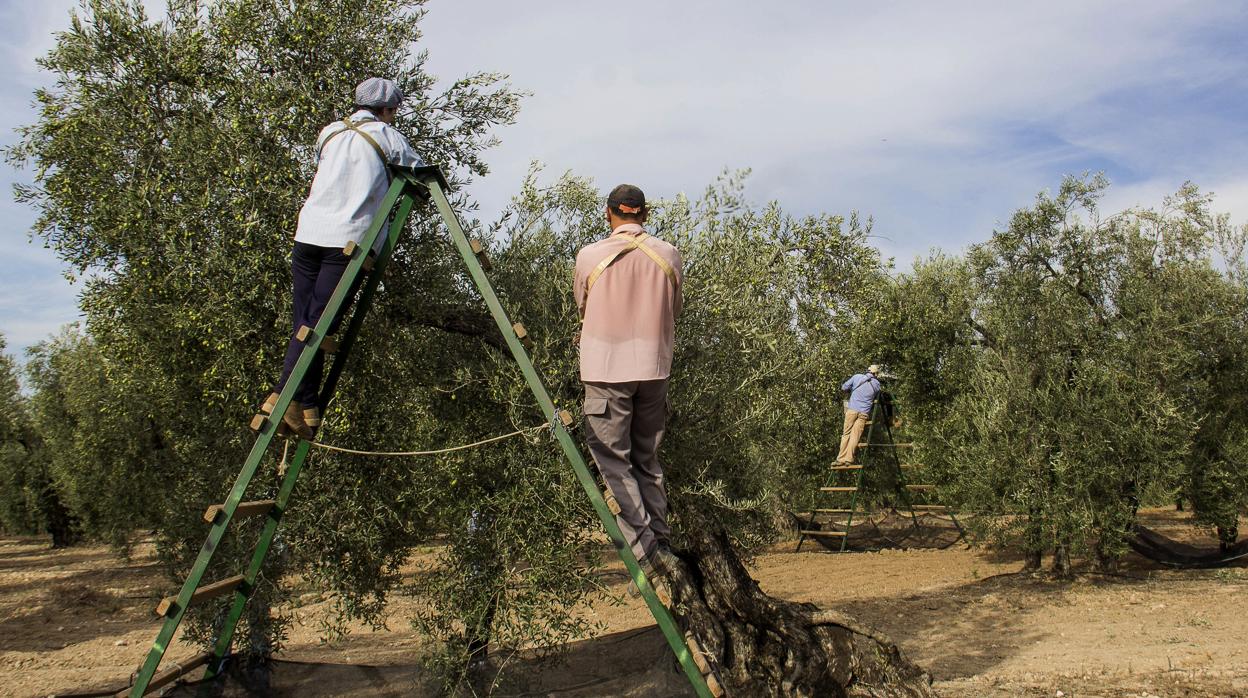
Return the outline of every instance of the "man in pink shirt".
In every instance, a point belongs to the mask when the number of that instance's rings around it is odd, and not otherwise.
[[[673,355],[675,319],[682,307],[682,259],[675,246],[649,236],[643,228],[648,212],[642,190],[626,183],[615,188],[608,197],[606,215],[611,235],[578,251],[573,292],[583,321],[580,338],[580,374],[585,387],[584,410],[588,446],[609,490],[620,506],[617,522],[647,574],[653,571],[656,556],[667,554],[667,500],[657,453],[665,428],[668,383]]]

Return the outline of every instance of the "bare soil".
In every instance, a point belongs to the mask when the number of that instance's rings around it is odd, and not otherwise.
[[[933,673],[939,695],[955,698],[1020,696],[1141,698],[1179,696],[1248,697],[1248,568],[1242,565],[1218,570],[1170,570],[1131,555],[1116,576],[1083,572],[1070,582],[1019,573],[1020,557],[958,544],[947,548],[832,554],[815,545],[793,554],[794,541],[786,541],[754,560],[753,573],[767,593],[846,612],[891,636],[913,660]],[[160,625],[151,610],[166,587],[149,545],[140,545],[130,561],[119,560],[107,547],[94,545],[51,551],[45,538],[0,537],[0,696],[37,696],[121,687],[142,659]],[[416,696],[431,690],[417,663],[424,642],[408,626],[416,602],[398,595],[391,602],[389,628],[377,631],[358,625],[343,641],[321,642],[320,621],[328,604],[311,590],[289,611],[295,619],[289,642],[273,674],[272,695]],[[604,569],[605,580],[621,598],[584,608],[582,612],[603,624],[602,634],[573,646],[568,663],[550,667],[520,660],[504,693],[511,695],[684,695],[686,691],[643,604],[622,596],[626,578],[619,564]],[[1143,522],[1172,537],[1208,544],[1180,512],[1150,511]],[[164,665],[194,655],[193,648],[175,643]]]

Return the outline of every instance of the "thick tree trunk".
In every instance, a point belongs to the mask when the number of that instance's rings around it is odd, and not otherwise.
[[[1025,573],[1041,571],[1042,563],[1042,551],[1038,550],[1026,551],[1024,558],[1024,564],[1022,570]]]
[[[669,574],[674,611],[683,626],[694,634],[716,668],[720,680],[730,696],[856,696],[924,698],[934,697],[929,674],[907,660],[893,641],[838,612],[818,609],[814,604],[790,602],[767,596],[750,576],[723,533],[699,535],[693,542],[694,551],[678,553],[681,564]]]
[[[1068,545],[1065,543],[1059,543],[1054,550],[1052,565],[1052,573],[1056,576],[1062,578],[1066,578],[1071,576],[1072,572],[1071,562]]]

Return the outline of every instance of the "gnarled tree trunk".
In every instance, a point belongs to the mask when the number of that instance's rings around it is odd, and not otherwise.
[[[710,655],[729,696],[857,696],[923,698],[934,697],[930,675],[906,659],[893,641],[836,611],[821,610],[812,604],[785,601],[765,595],[749,574],[722,532],[701,535],[692,541],[694,550],[677,554],[682,564],[669,573],[674,610],[683,627],[695,634],[704,652]]]

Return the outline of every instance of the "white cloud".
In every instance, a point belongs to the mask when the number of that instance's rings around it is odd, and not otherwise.
[[[1146,137],[1155,142],[1174,127],[1171,113],[1156,114],[1121,132],[1112,127],[1119,114],[1106,98],[1171,83],[1188,86],[1237,79],[1244,65],[1192,39],[1207,27],[1243,19],[1239,7],[1190,3],[895,3],[863,11],[829,3],[795,2],[762,9],[755,3],[636,3],[618,11],[584,3],[491,3],[483,24],[481,3],[433,2],[425,26],[431,69],[448,79],[479,68],[507,71],[518,88],[534,90],[515,126],[499,130],[504,145],[487,156],[495,174],[472,186],[486,216],[504,205],[533,158],[548,163],[553,174],[568,169],[595,177],[602,186],[631,180],[664,195],[699,190],[724,166],[754,168],[753,194],[762,198],[784,195],[786,205],[799,212],[860,208],[874,214],[883,234],[910,240],[901,253],[941,244],[955,248],[986,233],[1041,188],[1055,185],[1064,171],[1080,171],[1100,157],[1156,166],[1158,160],[1134,146]],[[1048,134],[1044,144],[1019,143],[1016,136],[1034,131]],[[1170,141],[1168,151],[1182,150],[1182,142]]]
[[[1248,50],[1240,48],[1248,10],[1235,3],[1167,2],[936,3],[904,2],[868,5],[797,0],[765,6],[743,0],[670,3],[640,0],[625,6],[562,0],[537,3],[433,0],[423,27],[432,70],[446,80],[483,69],[508,72],[515,87],[533,91],[515,125],[497,130],[503,144],[486,155],[493,173],[470,187],[488,219],[516,192],[531,160],[545,161],[551,178],[567,169],[593,177],[604,188],[623,180],[640,184],[654,197],[700,192],[725,166],[753,168],[749,193],[757,202],[777,197],[794,213],[862,211],[875,217],[882,249],[904,261],[937,245],[954,251],[985,236],[1040,189],[1055,187],[1064,173],[1104,168],[1116,182],[1109,199],[1152,205],[1188,178],[1221,194],[1218,200],[1242,221],[1248,213],[1248,177],[1240,165],[1248,154],[1248,135],[1242,128],[1248,97]],[[0,12],[0,54],[15,70],[2,78],[0,116],[11,125],[27,121],[30,89],[49,80],[35,71],[32,60],[52,46],[50,32],[66,24],[70,0],[7,4]],[[12,243],[17,228],[0,228],[4,240]]]

